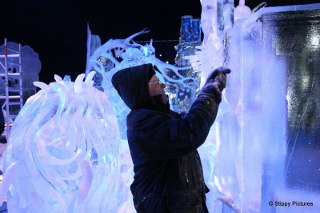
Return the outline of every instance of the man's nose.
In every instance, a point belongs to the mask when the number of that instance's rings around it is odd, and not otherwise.
[[[167,86],[163,83],[159,84],[161,85],[161,88],[165,88]]]

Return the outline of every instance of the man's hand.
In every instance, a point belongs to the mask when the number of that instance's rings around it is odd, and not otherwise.
[[[220,103],[221,101],[221,93],[225,87],[226,86],[227,74],[231,73],[231,70],[227,68],[219,68],[215,70],[210,74],[198,97],[210,97],[214,99],[217,103]]]
[[[218,68],[213,71],[212,72],[207,79],[206,84],[215,84],[215,86],[219,88],[220,92],[222,92],[226,85],[227,77],[226,75],[232,72],[231,71],[231,70],[227,68],[219,67],[221,68]]]

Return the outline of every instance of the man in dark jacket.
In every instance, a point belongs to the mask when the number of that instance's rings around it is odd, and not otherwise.
[[[127,118],[127,135],[130,151],[134,166],[134,180],[131,186],[135,208],[138,213],[204,213],[208,212],[205,201],[205,193],[209,191],[204,182],[201,161],[198,153],[197,148],[204,143],[217,114],[218,106],[221,100],[221,93],[225,86],[226,82],[226,74],[231,72],[229,69],[220,69],[213,71],[189,111],[186,115],[181,115],[170,110],[167,96],[164,91],[165,85],[160,82],[151,64],[145,64],[143,65],[124,69],[117,72],[112,78],[112,83],[115,88],[125,103],[131,110]]]

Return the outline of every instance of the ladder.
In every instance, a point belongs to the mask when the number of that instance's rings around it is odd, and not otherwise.
[[[5,128],[4,132],[8,142],[10,131],[12,124],[18,113],[21,109],[23,105],[23,95],[22,78],[21,49],[21,44],[18,44],[18,50],[13,49],[8,47],[7,39],[5,37],[4,42],[3,54],[0,52],[0,76],[4,81],[4,94],[0,94],[0,100],[4,100],[2,107],[5,111],[4,118],[5,116]]]

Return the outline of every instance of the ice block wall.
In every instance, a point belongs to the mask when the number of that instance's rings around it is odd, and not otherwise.
[[[286,102],[287,100],[285,122],[286,138],[285,142],[286,148],[284,167],[281,171],[277,171],[277,162],[270,162],[271,172],[266,177],[266,183],[273,183],[277,181],[277,174],[281,172],[284,182],[283,187],[276,187],[265,191],[265,195],[262,206],[268,205],[269,200],[276,201],[291,202],[292,207],[289,212],[319,212],[320,208],[320,203],[319,199],[320,195],[320,133],[319,106],[320,78],[319,68],[320,62],[319,58],[320,48],[320,4],[307,5],[273,13],[266,13],[261,18],[264,33],[265,49],[270,49],[275,57],[280,60],[286,61],[285,71],[286,77],[285,86]],[[278,206],[276,212],[286,212],[286,210]],[[269,29],[275,29],[271,37]],[[269,210],[264,212],[273,212]]]
[[[230,59],[226,65],[232,69],[217,119],[208,138],[208,142],[202,152],[207,180],[212,190],[209,195],[208,204],[211,212],[320,212],[320,206],[320,180],[319,171],[320,167],[319,94],[319,75],[320,4],[264,8],[252,15],[249,19],[237,21],[229,34],[228,48]],[[211,146],[213,165],[208,166],[208,151]],[[290,209],[282,207],[285,203],[290,204]]]

